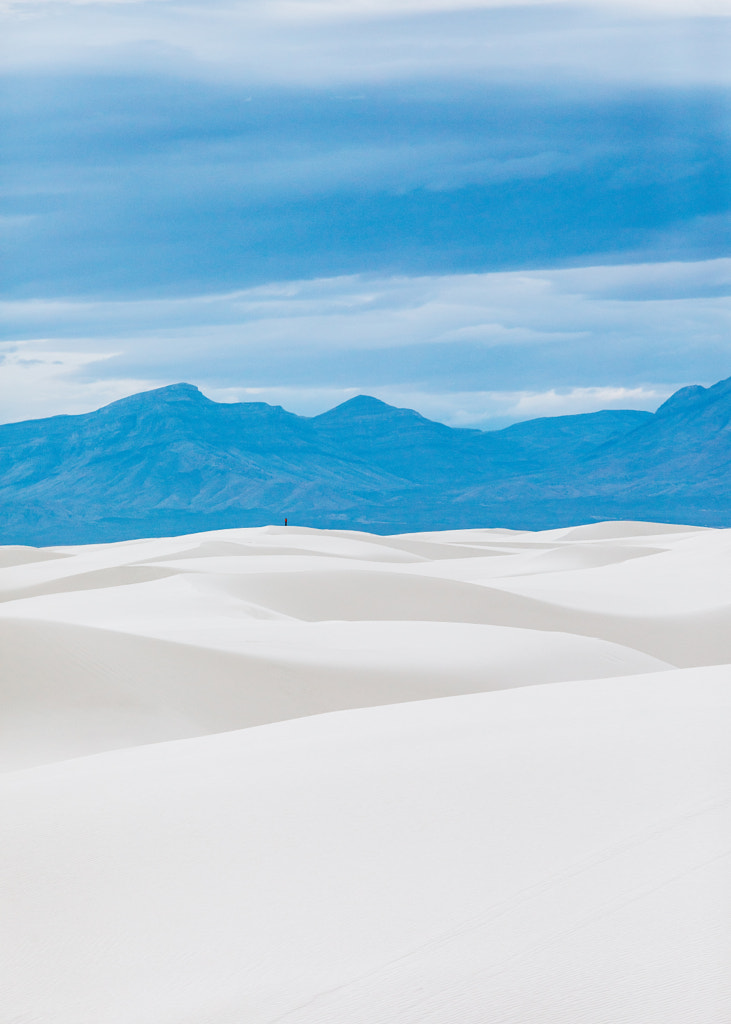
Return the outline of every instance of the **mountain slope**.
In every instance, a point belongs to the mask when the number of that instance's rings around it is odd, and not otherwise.
[[[731,479],[731,377],[709,388],[691,387],[682,389],[665,402],[639,433],[632,432],[591,453],[585,464],[597,486],[621,487],[633,493],[647,489],[648,485],[657,493],[726,497]]]
[[[496,432],[451,428],[407,409],[397,409],[368,396],[360,396],[311,419],[262,403],[215,403],[190,384],[179,384],[132,396],[90,413],[0,426],[0,542],[50,544],[108,540],[282,521],[285,516],[304,525],[353,527],[388,532],[484,525],[539,529],[609,518],[645,518],[713,525],[731,524],[731,378],[710,388],[683,388],[654,414],[627,410],[531,420]]]
[[[9,425],[0,429],[0,503],[21,497],[26,505],[61,505],[90,519],[153,512],[213,513],[232,506],[242,509],[260,506],[272,507],[299,492],[310,494],[310,501],[322,503],[337,487],[356,491],[404,483],[377,478],[366,464],[359,465],[316,440],[308,420],[263,403],[229,405],[212,402],[191,385],[180,384],[124,399],[93,413]]]

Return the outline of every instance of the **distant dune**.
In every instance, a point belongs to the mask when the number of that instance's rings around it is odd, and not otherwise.
[[[731,533],[629,522],[534,533],[481,530],[390,536],[271,527],[74,548],[0,548],[0,773],[3,1021],[55,1024],[490,1024],[616,1024],[726,1024],[731,1013],[731,800]]]

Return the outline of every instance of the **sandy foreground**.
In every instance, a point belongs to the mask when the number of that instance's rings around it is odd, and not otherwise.
[[[731,1003],[731,532],[624,522],[538,533],[482,530],[391,537],[274,527],[73,548],[0,548],[0,1024],[598,1024],[729,1024]]]

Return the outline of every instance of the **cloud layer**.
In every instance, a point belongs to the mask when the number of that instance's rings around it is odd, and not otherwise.
[[[317,412],[359,390],[454,423],[494,424],[535,415],[621,404],[652,408],[676,385],[730,374],[727,297],[731,219],[728,44],[731,20],[718,0],[522,3],[493,0],[271,0],[83,2],[11,0],[2,6],[4,70],[0,124],[4,145],[0,205],[7,332],[0,369],[0,420],[87,409],[137,389],[187,378],[218,398],[264,397],[304,412]]]
[[[212,397],[224,400],[268,400],[303,413],[317,413],[363,390],[454,424],[498,425],[532,416],[613,407],[655,408],[675,387],[694,381],[710,382],[731,372],[731,258],[701,263],[672,263],[422,277],[355,276],[274,283],[235,292],[182,298],[79,302],[24,300],[4,303],[0,310],[15,339],[4,345],[5,392],[1,396],[11,419],[33,416],[55,391],[54,412],[80,411],[138,389],[185,379],[199,384]]]
[[[371,272],[412,275],[613,262],[706,259],[727,254],[731,220],[728,177],[730,145],[723,94],[709,91],[578,93],[558,89],[416,82],[342,95],[329,91],[240,90],[232,86],[158,77],[12,77],[5,82],[3,224],[6,241],[5,288],[14,296],[120,296],[222,291],[270,281]]]
[[[415,2],[253,2],[249,0],[78,3],[10,1],[4,13],[7,61],[10,67],[73,69],[185,68],[187,74],[261,84],[320,86],[441,77],[485,80],[554,77],[566,80],[672,84],[729,82],[726,9],[720,0],[642,0],[627,3],[571,2]]]

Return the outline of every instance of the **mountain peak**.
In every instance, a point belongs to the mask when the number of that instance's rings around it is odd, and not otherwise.
[[[197,400],[205,397],[197,386],[186,382],[180,382],[178,383],[169,385],[141,393],[142,397],[150,398],[157,397],[167,400],[187,400],[192,399]]]
[[[656,411],[656,416],[663,416],[676,413],[693,405],[706,394],[707,389],[699,385],[691,385],[680,389],[669,397]]]
[[[362,394],[353,397],[329,411],[334,413],[354,415],[359,416],[363,415],[386,414],[394,410],[394,408],[386,403],[374,397]]]
[[[196,386],[185,382],[180,382],[125,397],[109,404],[99,411],[113,410],[113,413],[151,408],[174,403],[199,403],[208,401]]]
[[[384,423],[396,420],[402,421],[406,419],[412,421],[431,422],[414,410],[392,406],[374,397],[366,395],[358,395],[314,418],[314,422],[322,424],[333,423],[342,423],[362,421],[379,421]]]
[[[693,385],[682,388],[673,394],[658,408],[656,415],[663,416],[692,411],[707,406],[720,400],[727,399],[731,392],[731,378],[727,378],[707,388],[699,385]]]

